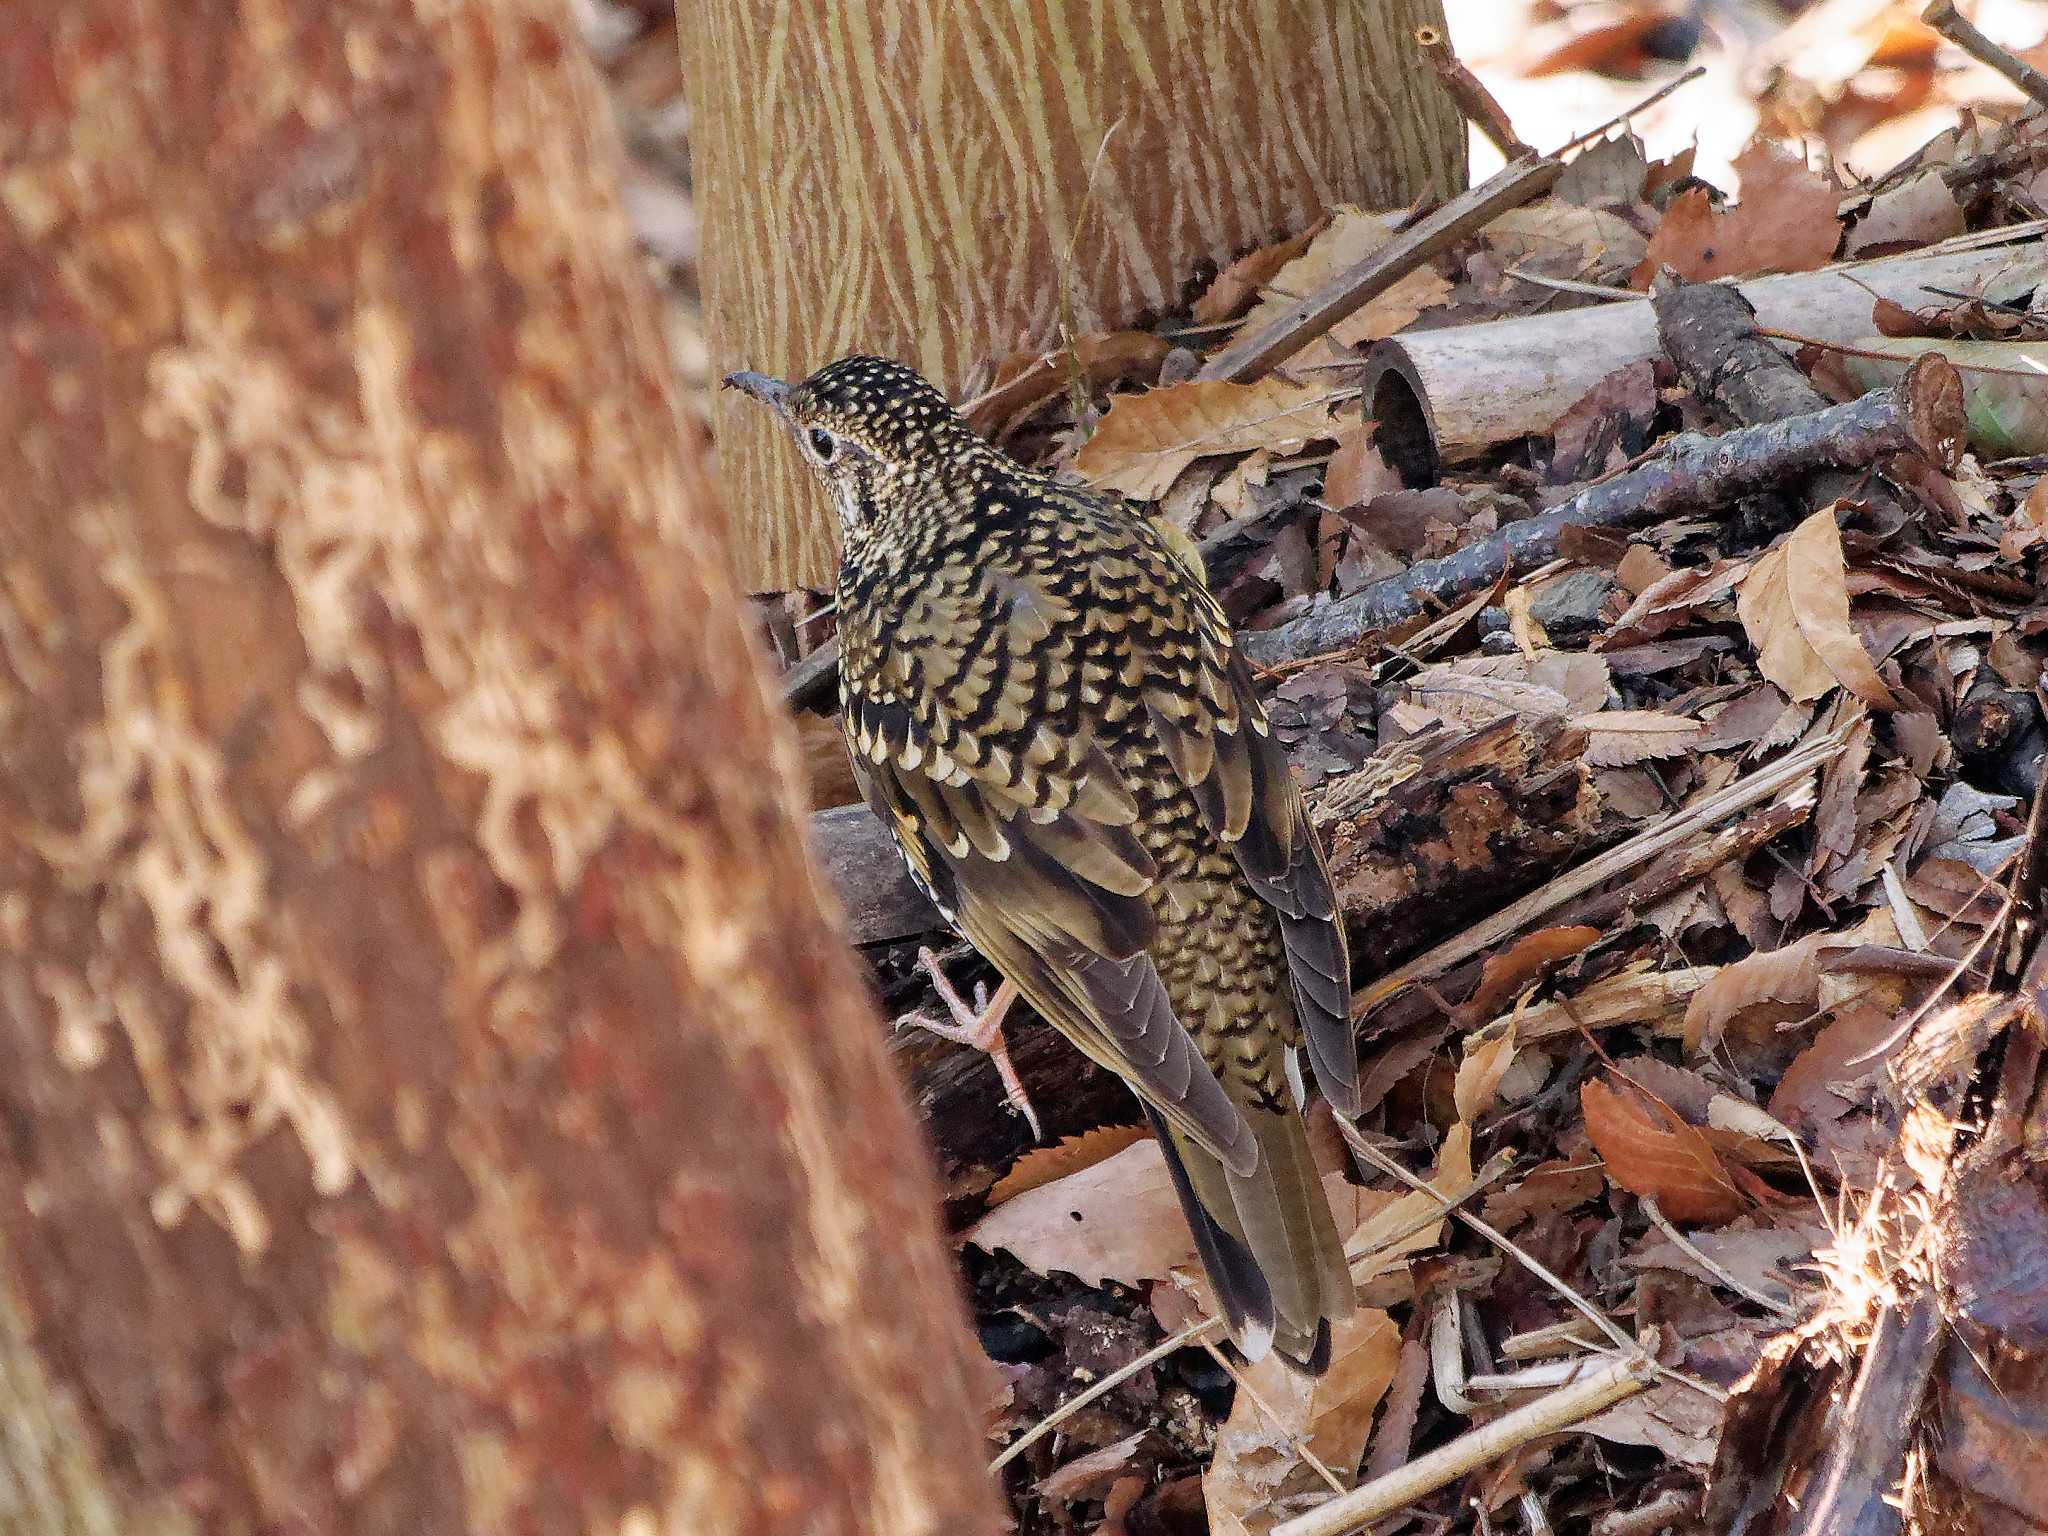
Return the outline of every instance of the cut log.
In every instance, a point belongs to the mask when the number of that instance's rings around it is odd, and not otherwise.
[[[1656,318],[1649,300],[1643,299],[1396,336],[1374,346],[1363,375],[1366,414],[1379,423],[1376,442],[1409,485],[1434,484],[1445,464],[1469,459],[1502,442],[1549,431],[1564,412],[1611,372],[1660,352]],[[1943,302],[1931,288],[1968,292],[2015,261],[2013,251],[2002,246],[1906,256],[1754,280],[1738,285],[1765,327],[1843,344],[1872,333],[1874,294],[1912,308]]]

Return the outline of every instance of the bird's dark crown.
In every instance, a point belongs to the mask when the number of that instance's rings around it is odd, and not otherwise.
[[[898,462],[919,457],[972,438],[970,432],[941,392],[908,365],[875,356],[852,355],[823,366],[789,391],[788,414],[800,426],[821,424],[880,458]]]

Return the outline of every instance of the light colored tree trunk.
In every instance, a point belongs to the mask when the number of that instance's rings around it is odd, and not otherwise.
[[[1177,308],[1201,273],[1305,225],[1335,201],[1389,207],[1463,188],[1465,129],[1453,104],[1416,58],[1413,29],[1443,22],[1442,0],[976,0],[701,0],[681,27],[692,116],[692,165],[704,233],[703,278],[714,366],[798,375],[850,349],[895,355],[957,390],[978,362],[1055,344],[1066,322],[1081,332],[1136,323]],[[715,418],[741,576],[754,591],[829,585],[835,557],[829,510],[770,421],[723,402]]]
[[[618,148],[565,14],[539,0],[29,0],[0,55],[0,1157],[0,1529],[26,1533],[974,1533],[994,1529],[961,1305],[936,1224],[933,1183],[853,964],[831,931],[799,840],[794,739],[764,687],[702,468],[681,444],[655,310],[613,196]]]

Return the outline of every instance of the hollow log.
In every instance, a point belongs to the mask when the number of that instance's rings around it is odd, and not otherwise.
[[[1446,464],[1464,461],[1517,437],[1548,433],[1566,410],[1611,372],[1660,352],[1657,319],[1647,298],[1405,334],[1376,343],[1362,378],[1366,413],[1380,424],[1376,441],[1409,485],[1433,484]],[[1880,294],[1910,308],[1949,303],[1930,290],[1969,291],[2018,259],[2011,248],[1996,247],[1903,256],[1739,283],[1763,327],[1843,344],[1871,334],[1874,297]]]
[[[899,356],[957,396],[982,362],[1056,345],[1060,334],[1118,328],[1175,309],[1204,270],[1308,225],[1334,202],[1393,208],[1464,186],[1466,132],[1454,102],[1416,58],[1414,28],[1444,22],[1442,0],[995,0],[976,5],[845,5],[833,0],[707,0],[682,29],[692,118],[693,172],[703,227],[703,281],[714,365],[796,375],[856,349]],[[830,584],[835,548],[830,508],[765,415],[719,400],[715,422],[744,581],[755,591]]]

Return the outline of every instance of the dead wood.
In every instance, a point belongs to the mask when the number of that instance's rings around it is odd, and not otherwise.
[[[1962,386],[1953,368],[1945,364],[1904,377],[1895,387],[1802,416],[1739,430],[1716,438],[1683,433],[1650,461],[1583,490],[1550,512],[1522,520],[1453,554],[1420,564],[1277,627],[1243,636],[1243,649],[1254,662],[1268,666],[1350,648],[1369,631],[1424,614],[1489,585],[1514,568],[1530,569],[1555,557],[1565,529],[1645,526],[1682,511],[1722,507],[1824,468],[1865,468],[1908,450],[1946,467],[1954,463],[1963,443]]]
[[[1380,424],[1375,442],[1410,486],[1434,483],[1444,465],[1470,459],[1506,441],[1549,433],[1560,416],[1611,373],[1660,352],[1657,325],[1649,300],[1633,300],[1407,333],[1374,344],[1361,380],[1366,415]],[[1972,291],[2015,260],[2010,249],[1939,250],[1747,281],[1738,285],[1767,328],[1844,344],[1871,334],[1875,295],[1912,309],[1940,302],[1931,290]]]

